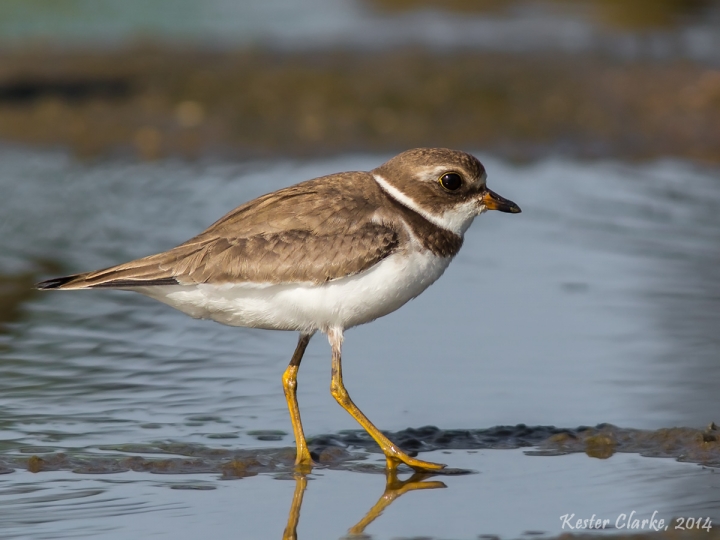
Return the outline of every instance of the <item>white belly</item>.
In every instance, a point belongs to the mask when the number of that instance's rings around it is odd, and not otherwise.
[[[347,328],[368,322],[394,311],[422,292],[442,275],[451,259],[438,257],[427,251],[408,253],[395,253],[365,272],[319,285],[307,284],[264,284],[242,283],[215,285],[208,284],[142,287],[133,290],[154,298],[196,318],[207,318],[227,325],[308,332],[336,327]]]

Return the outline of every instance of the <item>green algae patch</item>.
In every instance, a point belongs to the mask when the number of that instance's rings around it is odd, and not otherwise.
[[[604,434],[604,433],[588,437],[585,441],[585,452],[588,456],[600,459],[606,459],[610,457],[615,453],[617,442],[612,434]]]
[[[44,460],[34,455],[28,459],[27,464],[27,468],[28,472],[37,473],[44,469],[43,468]]]
[[[312,455],[316,462],[325,465],[329,465],[338,464],[351,458],[351,454],[343,448],[335,446],[329,446],[319,451],[315,451]]]
[[[592,457],[604,459],[617,452],[630,453],[637,453],[645,457],[672,457],[684,462],[692,462],[711,467],[720,467],[720,430],[715,423],[711,423],[703,430],[688,428],[666,428],[653,431],[622,428],[608,424],[602,424],[593,428],[581,428],[552,436],[538,445],[539,450],[533,453],[539,455],[557,455],[582,452]]]
[[[558,456],[582,452],[592,458],[607,459],[617,453],[636,453],[646,457],[674,458],[678,461],[696,463],[709,467],[720,467],[720,429],[714,422],[703,429],[677,427],[655,430],[640,430],[603,424],[593,427],[583,426],[571,429],[551,426],[498,426],[486,429],[446,430],[431,426],[385,433],[402,449],[414,455],[425,451],[448,450],[509,449],[527,448],[527,456]],[[197,444],[169,443],[113,445],[100,448],[102,454],[87,450],[71,450],[24,457],[22,447],[13,454],[6,452],[0,455],[0,473],[9,473],[15,470],[27,470],[34,473],[65,470],[83,474],[109,474],[131,471],[159,474],[219,474],[222,479],[238,479],[265,473],[287,477],[295,472],[295,447],[241,449],[215,448]],[[353,430],[309,438],[309,448],[316,467],[378,474],[384,471],[384,466],[367,461],[368,453],[379,454],[381,449],[364,431]],[[468,474],[467,470],[445,470],[449,474]]]
[[[606,459],[618,452],[639,454],[645,457],[659,457],[674,458],[680,461],[697,463],[710,467],[720,467],[720,428],[713,422],[704,429],[686,428],[682,427],[645,430],[622,428],[609,424],[603,424],[593,427],[582,426],[572,429],[549,426],[527,426],[523,424],[471,430],[443,430],[433,426],[410,428],[397,432],[384,432],[406,451],[501,449],[535,447],[526,454],[542,456],[584,453],[593,458]],[[367,434],[359,431],[348,431],[333,435],[315,437],[310,442],[311,448],[332,446],[359,447],[372,452],[379,452],[379,448]]]
[[[222,466],[222,479],[243,478],[257,475],[263,468],[263,464],[258,459],[249,457],[243,459],[239,458],[236,458]]]

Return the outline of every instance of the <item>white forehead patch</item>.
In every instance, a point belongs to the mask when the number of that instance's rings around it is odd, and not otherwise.
[[[449,172],[454,169],[449,168],[446,166],[434,166],[429,172],[428,176],[436,180],[442,174],[446,172]]]

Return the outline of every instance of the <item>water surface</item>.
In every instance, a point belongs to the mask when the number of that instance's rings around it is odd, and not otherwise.
[[[719,271],[720,205],[717,171],[669,161],[639,165],[550,159],[521,166],[480,155],[489,173],[489,187],[522,206],[522,215],[485,214],[468,231],[463,249],[444,276],[424,294],[390,316],[347,332],[344,353],[345,384],[356,402],[381,429],[394,430],[431,424],[446,428],[476,428],[519,423],[572,427],[607,422],[635,428],[700,427],[720,418],[717,320]],[[295,334],[228,327],[193,319],[137,294],[100,291],[39,293],[27,288],[36,279],[103,267],[169,248],[194,235],[236,205],[264,193],[322,174],[375,167],[389,156],[352,155],[323,160],[232,163],[170,161],[138,165],[119,161],[79,163],[59,152],[0,149],[0,419],[0,450],[8,456],[61,451],[104,452],[107,446],[171,441],[220,448],[292,447],[293,441],[279,379],[295,345]],[[560,511],[615,514],[624,510],[662,511],[666,516],[716,511],[720,500],[717,474],[697,466],[624,455],[601,461],[580,455],[551,458],[526,456],[519,450],[420,454],[482,473],[443,480],[449,488],[407,494],[367,529],[376,538],[419,535],[468,538],[485,533],[514,537],[529,529],[558,533]],[[213,475],[159,476],[134,472],[98,476],[58,472],[17,471],[0,477],[0,495],[13,518],[3,523],[9,537],[104,536],[122,538],[146,530],[177,538],[194,538],[212,524],[220,530],[253,532],[246,538],[281,536],[295,484],[266,475],[230,482]],[[308,538],[337,538],[364,515],[383,491],[382,475],[320,469],[311,477],[298,533]],[[322,336],[313,338],[299,375],[299,399],[308,436],[358,427],[329,395],[329,347]],[[432,508],[456,517],[437,523],[429,518]],[[509,517],[521,505],[534,510],[518,521]],[[168,489],[177,485],[214,489]]]

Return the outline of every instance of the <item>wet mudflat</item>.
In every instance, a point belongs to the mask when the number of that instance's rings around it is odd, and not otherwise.
[[[308,476],[297,528],[298,538],[338,538],[361,521],[372,538],[474,538],[483,533],[515,538],[529,531],[560,535],[563,514],[611,519],[635,511],[648,518],[656,509],[664,520],[693,515],[718,520],[717,430],[708,424],[720,418],[716,330],[720,193],[716,191],[717,171],[670,160],[639,165],[550,159],[521,166],[480,155],[489,173],[489,186],[523,206],[521,216],[482,215],[468,232],[463,250],[438,283],[398,312],[346,334],[345,383],[356,402],[382,429],[401,432],[397,440],[422,456],[475,474],[418,479],[443,484],[394,486],[400,497],[379,516],[371,511],[386,488],[381,457],[356,430],[355,424],[329,396],[329,347],[320,336],[312,340],[299,377],[299,398],[307,433],[323,466]],[[23,538],[159,536],[194,539],[206,530],[249,538],[283,537],[301,480],[292,474],[292,435],[279,379],[297,339],[292,334],[232,328],[192,319],[137,295],[118,292],[38,293],[27,288],[42,277],[105,266],[168,248],[195,234],[231,208],[258,195],[323,173],[375,167],[389,155],[350,155],[316,161],[128,163],[122,160],[81,163],[63,153],[4,148],[0,152],[0,187],[4,200],[0,229],[0,437],[2,536]],[[557,428],[492,428],[523,423]],[[578,429],[606,422],[621,427]]]

